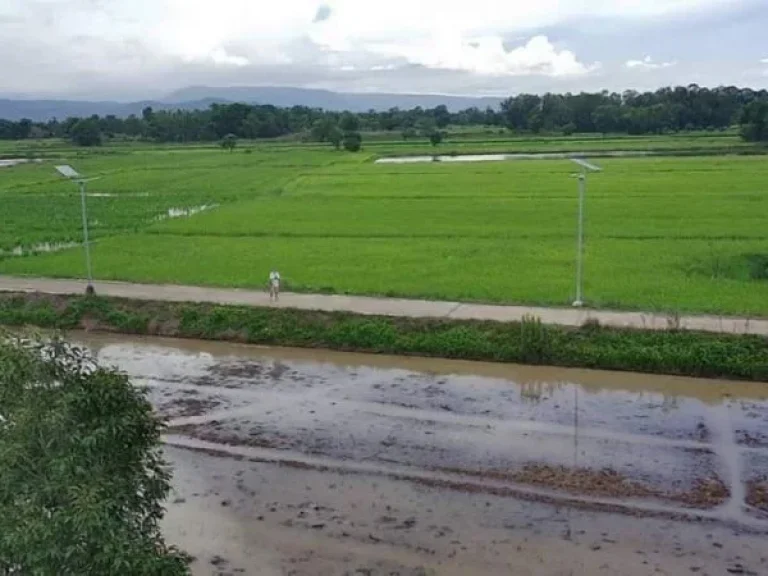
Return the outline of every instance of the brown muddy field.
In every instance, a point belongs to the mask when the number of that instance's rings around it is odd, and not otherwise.
[[[768,574],[768,385],[614,373],[252,347],[235,345],[73,334],[73,339],[90,347],[102,362],[118,366],[148,391],[153,404],[169,421],[165,452],[174,469],[174,493],[169,502],[165,528],[168,539],[192,553],[194,574],[393,575],[442,574],[588,575],[597,574]]]

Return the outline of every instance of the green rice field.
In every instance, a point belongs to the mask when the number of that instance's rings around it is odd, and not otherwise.
[[[52,165],[68,161],[84,174],[102,176],[89,187],[89,220],[94,238],[93,259],[96,279],[262,288],[270,269],[279,268],[289,290],[400,296],[456,300],[563,305],[574,300],[578,195],[574,164],[564,160],[522,160],[480,163],[375,164],[373,160],[387,145],[367,147],[365,153],[349,154],[315,146],[263,144],[229,153],[211,147],[118,147],[77,155],[62,148],[60,158],[0,169],[0,273],[80,278],[85,273],[82,247],[61,247],[82,237],[77,187],[56,177]],[[713,156],[598,159],[605,172],[589,175],[586,206],[585,297],[589,306],[768,316],[768,158],[761,156]]]

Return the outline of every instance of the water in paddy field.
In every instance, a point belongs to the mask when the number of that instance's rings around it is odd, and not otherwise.
[[[588,153],[521,153],[499,154],[434,155],[393,157],[376,159],[375,164],[403,164],[433,162],[484,162],[517,160],[550,159],[561,159],[578,158],[586,156],[611,158],[632,157],[640,157],[653,155],[653,153],[645,151],[595,151]]]
[[[43,161],[39,159],[16,158],[17,159],[0,159],[0,168],[10,168],[22,164],[33,162],[37,163],[41,163]]]
[[[28,246],[17,246],[8,250],[4,250],[0,249],[0,256],[13,256],[20,257],[35,254],[56,252],[80,246],[82,245],[77,242],[45,242]]]
[[[157,217],[156,220],[162,220],[189,217],[218,207],[218,204],[213,204],[211,205],[205,205],[183,208],[169,208],[166,213]]]
[[[270,348],[203,342],[78,335],[72,338],[90,347],[102,363],[118,366],[149,391],[150,400],[169,421],[165,451],[176,472],[165,525],[167,537],[196,556],[195,573],[312,574],[726,574],[768,574],[768,384],[689,379],[632,374]]]

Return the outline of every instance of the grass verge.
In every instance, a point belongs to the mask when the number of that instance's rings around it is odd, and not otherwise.
[[[768,339],[758,336],[723,335],[683,331],[647,331],[607,328],[592,324],[576,329],[544,325],[536,318],[529,318],[520,323],[511,323],[383,317],[287,309],[259,308],[190,303],[178,304],[98,297],[3,293],[0,297],[0,324],[15,326],[32,325],[44,328],[69,330],[76,329],[240,342],[256,344],[423,356],[616,370],[701,377],[714,377],[761,381],[768,381]]]

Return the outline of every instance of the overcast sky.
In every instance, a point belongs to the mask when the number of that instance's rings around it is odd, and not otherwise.
[[[342,91],[419,92],[476,95],[505,95],[526,91],[570,91],[631,88],[646,89],[673,84],[768,86],[768,0],[0,0],[0,94],[8,96],[102,98],[125,100],[161,97],[176,89],[191,85],[225,86],[268,85],[315,87]]]

